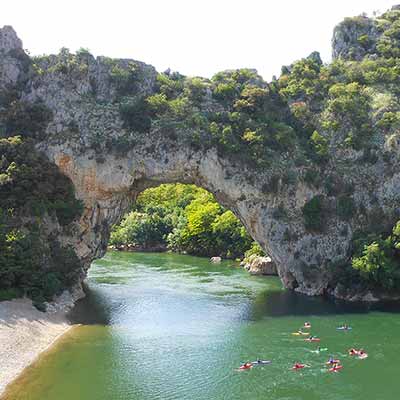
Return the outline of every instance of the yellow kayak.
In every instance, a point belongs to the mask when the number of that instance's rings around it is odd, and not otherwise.
[[[300,332],[302,333],[298,332],[295,332],[291,334],[297,336],[302,336],[302,335],[306,336],[311,334],[308,332]]]

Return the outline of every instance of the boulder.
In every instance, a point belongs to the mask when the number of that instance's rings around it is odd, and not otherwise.
[[[248,270],[250,274],[255,275],[277,275],[277,270],[276,266],[269,256],[260,256],[254,255],[249,258],[249,260],[244,264],[244,268]]]

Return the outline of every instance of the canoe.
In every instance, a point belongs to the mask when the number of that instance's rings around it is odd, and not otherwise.
[[[272,363],[272,361],[268,360],[261,360],[259,361],[254,361],[251,363],[253,366],[262,365],[267,365]]]
[[[250,364],[251,365],[246,365],[248,364],[244,365],[243,365],[238,368],[241,370],[242,370],[250,369],[254,366]]]
[[[322,348],[318,350],[313,350],[310,352],[314,353],[318,353],[323,352],[328,350],[328,348]]]
[[[337,372],[344,367],[340,365],[339,366],[333,367],[329,369],[329,372]]]

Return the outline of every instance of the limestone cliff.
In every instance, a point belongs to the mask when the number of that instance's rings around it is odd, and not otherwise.
[[[271,257],[285,286],[310,295],[329,293],[342,297],[351,297],[359,289],[350,282],[345,288],[338,277],[351,256],[354,233],[375,226],[384,232],[399,218],[400,181],[399,166],[400,147],[397,130],[378,124],[389,104],[393,113],[400,109],[392,89],[399,84],[340,87],[335,91],[329,89],[345,78],[327,82],[325,69],[318,56],[303,60],[316,75],[319,86],[298,90],[292,81],[299,67],[294,64],[276,83],[267,83],[253,71],[227,71],[211,80],[186,78],[170,72],[159,74],[153,67],[137,61],[94,57],[84,50],[72,55],[65,49],[57,55],[30,58],[23,52],[21,42],[9,26],[0,30],[0,89],[3,99],[11,92],[16,93],[12,101],[4,100],[1,104],[3,137],[25,133],[35,140],[35,146],[72,181],[76,197],[84,202],[84,213],[62,231],[53,229],[62,245],[72,247],[82,264],[82,277],[94,259],[104,255],[111,225],[119,221],[140,192],[148,187],[168,182],[194,183],[212,192],[220,203],[233,211],[241,220],[250,234]],[[346,55],[346,42],[367,32],[375,44],[374,22],[364,18],[360,28],[342,27],[335,30],[335,56]],[[340,90],[359,90],[361,98],[368,102],[365,115],[351,119],[339,109],[336,100]],[[33,110],[49,111],[44,127],[19,132],[10,121],[27,118],[34,122]],[[318,223],[305,220],[307,210],[318,219]],[[355,59],[363,58],[364,52],[357,48]],[[301,78],[307,87],[309,74]],[[360,117],[369,119],[357,124]],[[356,107],[359,111],[365,104]]]

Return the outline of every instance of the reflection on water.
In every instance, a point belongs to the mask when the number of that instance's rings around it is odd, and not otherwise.
[[[369,306],[330,301],[283,291],[277,277],[252,277],[233,263],[225,262],[220,265],[212,265],[205,259],[167,254],[111,253],[94,265],[89,274],[87,296],[79,302],[69,317],[72,321],[83,324],[71,332],[47,355],[10,388],[5,400],[178,400],[185,399],[208,400],[237,400],[249,397],[255,400],[321,400],[394,400],[393,394],[400,388],[397,377],[400,349],[400,319],[398,314],[388,311],[399,311],[398,306]],[[321,337],[321,345],[343,361],[344,368],[340,374],[327,373],[324,363],[329,353],[312,353],[317,346],[291,334],[307,320],[312,322],[312,333]],[[235,371],[241,363],[258,357],[274,361],[270,365],[243,372]],[[362,361],[347,356],[346,350],[353,346],[367,348],[370,357]],[[290,367],[295,360],[307,363],[311,368],[300,372],[293,372]],[[340,333],[335,327],[344,322],[350,323],[354,330]]]

